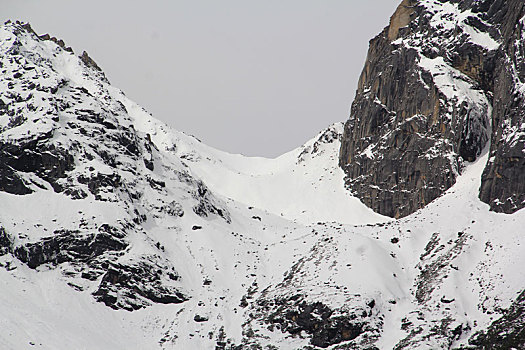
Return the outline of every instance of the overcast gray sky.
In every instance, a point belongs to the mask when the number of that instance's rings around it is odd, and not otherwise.
[[[228,152],[273,157],[299,146],[331,123],[346,120],[366,54],[369,40],[383,29],[400,0],[260,0],[154,0],[150,1],[118,0],[73,1],[69,0],[1,0],[0,13],[3,23],[6,19],[29,21],[38,34],[48,33],[62,39],[79,54],[85,49],[105,72],[110,81],[155,116],[177,129],[196,136],[205,143]]]

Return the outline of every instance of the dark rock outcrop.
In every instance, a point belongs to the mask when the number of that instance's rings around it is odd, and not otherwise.
[[[309,304],[303,301],[298,303],[293,306],[287,303],[294,301],[281,301],[283,308],[278,308],[268,316],[268,322],[275,324],[279,324],[282,332],[287,332],[291,334],[298,334],[303,331],[312,336],[310,344],[323,348],[346,341],[354,339],[363,333],[363,323],[353,320],[358,318],[357,315],[349,316],[337,316],[333,317],[334,311],[319,302]]]
[[[28,140],[24,140],[14,143],[0,141],[0,173],[5,175],[0,182],[0,190],[10,193],[17,194],[27,194],[33,192],[21,177],[20,173],[33,173],[48,182],[57,193],[63,190],[58,180],[65,177],[67,171],[71,171],[74,167],[74,158],[67,150],[56,147],[48,142],[53,137],[52,133],[47,133]]]
[[[83,234],[79,231],[61,230],[54,232],[53,236],[46,237],[36,242],[28,243],[17,246],[14,250],[14,255],[21,261],[25,263],[31,268],[35,268],[43,264],[50,263],[54,265],[60,264],[66,262],[88,262],[108,251],[122,251],[127,247],[127,243],[117,237],[105,232],[87,234]]]
[[[154,256],[144,258],[136,263],[124,264],[116,263],[112,264],[104,275],[97,290],[93,294],[97,300],[114,309],[124,309],[130,311],[136,310],[151,305],[151,302],[167,304],[176,303],[181,303],[189,299],[183,293],[173,286],[165,282],[168,281],[176,281],[180,278],[174,269],[167,263],[162,263],[160,257]]]
[[[364,305],[349,305],[334,309],[320,302],[309,301],[304,295],[296,294],[295,295],[269,298],[261,297],[252,304],[251,315],[272,332],[280,332],[293,337],[301,337],[306,334],[310,338],[310,342],[314,347],[326,348],[340,343],[341,349],[375,349],[374,343],[378,338],[380,330],[374,327],[374,322],[370,321],[377,316],[373,311],[376,301],[370,300]],[[242,347],[259,346],[256,332],[246,323],[243,330],[244,338]]]
[[[97,70],[99,71],[103,71],[101,69],[94,60],[90,57],[86,51],[83,51],[82,55],[80,56],[79,57],[83,63],[87,66]]]
[[[491,204],[492,209],[509,212],[525,206],[525,185],[519,176],[525,165],[523,156],[524,142],[515,130],[521,127],[524,113],[522,92],[518,92],[523,73],[523,45],[522,32],[523,2],[519,0],[503,1],[486,0],[474,2],[470,0],[433,2],[404,0],[393,15],[387,28],[371,41],[366,63],[360,78],[350,117],[345,126],[339,162],[346,175],[346,184],[350,191],[376,212],[393,217],[405,216],[428,204],[453,185],[462,168],[463,161],[473,161],[480,155],[490,136],[490,110],[494,101],[491,159],[483,177],[481,199]],[[458,12],[450,14],[446,8],[457,7]],[[458,14],[468,12],[469,16],[459,19]],[[482,36],[482,40],[471,33]]]
[[[415,298],[421,305],[430,299],[435,287],[450,273],[451,268],[451,264],[461,253],[465,245],[471,237],[467,234],[460,234],[457,239],[449,245],[445,247],[439,240],[439,233],[434,233],[430,241],[428,242],[424,252],[420,257],[420,262],[418,266],[420,273],[416,280]]]
[[[3,227],[0,227],[0,256],[7,254],[7,253],[11,252],[13,243],[11,238],[7,233]]]
[[[523,87],[525,83],[525,31],[523,17],[525,13],[525,2],[519,1],[507,1],[497,14],[505,19],[505,24],[501,29],[503,36],[502,50],[494,72],[494,99],[492,119],[493,131],[491,139],[490,157],[482,176],[482,185],[480,191],[480,199],[490,205],[491,209],[498,212],[511,213],[525,207],[525,91]]]
[[[325,146],[341,140],[342,134],[342,123],[337,123],[330,126],[317,136],[317,138],[312,145],[304,145],[302,150],[296,159],[298,164],[303,162],[310,157],[315,157],[323,153]]]
[[[477,332],[468,342],[480,350],[525,349],[525,291],[522,291],[503,316],[492,323],[485,332]]]
[[[28,185],[15,170],[10,167],[6,165],[2,164],[0,167],[0,180],[1,178],[0,186],[0,190],[8,193],[22,195],[28,194],[33,192]]]
[[[227,223],[231,223],[231,219],[230,214],[223,204],[210,192],[204,183],[200,181],[196,181],[197,188],[195,192],[194,190],[193,196],[198,202],[193,208],[194,213],[202,217],[207,217],[211,215],[215,215],[220,217],[224,219]]]

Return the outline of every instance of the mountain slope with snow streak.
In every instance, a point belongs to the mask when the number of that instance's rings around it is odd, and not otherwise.
[[[337,123],[324,130],[300,147],[273,159],[258,157],[248,157],[238,154],[231,154],[211,148],[193,137],[172,129],[152,117],[143,109],[128,99],[118,89],[112,89],[113,96],[125,105],[138,131],[149,134],[154,143],[160,148],[184,160],[196,175],[204,181],[216,193],[240,202],[305,224],[321,221],[335,221],[343,223],[358,224],[380,222],[390,220],[373,212],[347,191],[344,187],[342,170],[337,166],[337,159],[343,127],[342,123]]]
[[[0,30],[0,101],[0,279],[2,283],[0,323],[0,347],[8,349],[145,349],[315,349],[466,348],[479,341],[490,345],[490,327],[503,327],[519,303],[518,295],[525,288],[523,223],[525,219],[523,210],[510,215],[494,213],[477,196],[487,154],[467,165],[455,184],[442,196],[414,214],[394,221],[373,213],[343,189],[343,174],[337,163],[342,127],[335,124],[301,147],[275,159],[249,158],[217,151],[157,121],[112,86],[89,60],[78,58],[54,42],[38,37],[27,25],[7,24]]]

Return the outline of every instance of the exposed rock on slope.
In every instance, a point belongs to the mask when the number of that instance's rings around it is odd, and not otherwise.
[[[159,254],[159,249],[153,245],[143,253],[128,255],[132,248],[129,243],[129,235],[145,233],[141,225],[148,217],[183,216],[185,211],[170,198],[165,181],[177,183],[169,190],[179,189],[189,194],[196,214],[203,216],[220,215],[228,220],[228,213],[200,181],[193,178],[181,164],[164,164],[165,169],[171,169],[172,177],[158,178],[162,171],[155,171],[155,163],[161,157],[149,137],[136,131],[124,105],[110,95],[103,74],[85,54],[79,59],[53,41],[47,41],[37,36],[28,25],[11,24],[2,29],[0,65],[3,77],[0,83],[0,175],[0,190],[14,195],[33,196],[51,191],[57,195],[61,202],[90,201],[95,213],[89,217],[81,210],[71,213],[67,223],[52,230],[37,223],[33,230],[25,234],[2,230],[2,248],[34,270],[42,265],[63,267],[65,275],[81,281],[71,281],[79,290],[97,282],[101,284],[94,294],[97,299],[113,307],[131,310],[149,306],[151,302],[178,303],[188,299],[177,287],[178,279],[173,265]],[[110,219],[106,218],[109,212],[116,214]]]
[[[521,96],[520,53],[523,49],[522,26],[523,2],[519,0],[505,1],[465,1],[404,0],[395,12],[388,27],[371,41],[366,63],[360,78],[350,117],[346,124],[340,154],[340,164],[346,174],[346,183],[351,191],[376,212],[393,217],[405,216],[423,207],[453,185],[462,168],[463,161],[471,161],[477,158],[491,136],[491,160],[484,175],[481,198],[496,210],[510,212],[525,206],[522,197],[525,193],[519,174],[523,164],[523,144],[520,131],[524,108]],[[491,118],[494,126],[490,135]]]
[[[486,350],[491,349],[521,349],[525,348],[525,290],[523,290],[502,317],[493,322],[488,328],[486,332],[480,332],[474,335],[470,340],[470,344],[474,345],[478,349]]]
[[[497,8],[490,20],[495,21],[501,20],[499,28],[502,35],[502,47],[498,54],[498,59],[493,73],[494,79],[493,113],[492,118],[493,129],[491,140],[490,157],[483,175],[483,180],[480,192],[480,199],[489,204],[492,210],[499,212],[510,213],[525,207],[525,181],[523,181],[525,172],[525,27],[525,5],[523,1],[516,0],[503,2],[501,8]]]
[[[344,188],[343,173],[337,162],[343,124],[334,124],[303,145],[275,159],[251,158],[217,151],[157,121],[110,84],[87,57],[77,57],[62,43],[37,36],[27,25],[10,24],[0,28],[0,96],[3,112],[0,116],[0,303],[0,348],[19,349],[33,344],[52,349],[91,348],[134,349],[415,349],[444,349],[509,344],[522,347],[525,246],[522,232],[525,210],[506,216],[492,212],[478,199],[481,175],[489,154],[471,163],[466,163],[451,190],[413,215],[400,220],[390,220],[370,210]],[[473,88],[474,80],[439,60],[421,57],[416,47],[410,51],[427,70],[422,79],[454,118],[466,113],[469,131],[459,144],[465,158],[477,156],[487,134],[483,117],[488,115],[490,98]],[[423,116],[399,122],[427,137],[429,145],[441,137],[435,129],[426,130]],[[391,36],[398,37],[412,18],[413,8],[403,8],[393,21]],[[437,120],[451,139],[453,121]],[[425,155],[430,163],[441,156],[436,146]],[[441,164],[458,162],[453,153]],[[396,44],[400,47],[411,44],[409,38]],[[466,96],[454,91],[459,85]],[[365,152],[373,159],[375,152]]]

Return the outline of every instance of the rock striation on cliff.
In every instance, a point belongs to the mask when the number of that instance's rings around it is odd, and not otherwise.
[[[421,208],[442,194],[455,183],[457,177],[462,171],[464,162],[475,161],[491,140],[491,157],[483,176],[480,198],[497,211],[511,212],[523,207],[524,184],[519,175],[524,163],[522,127],[524,109],[521,84],[523,73],[523,40],[522,36],[524,8],[523,1],[470,1],[404,0],[391,18],[389,26],[370,42],[370,47],[343,137],[339,161],[346,174],[346,184],[350,191],[376,212],[393,217],[403,217]]]
[[[493,130],[491,136],[490,158],[482,176],[482,185],[480,191],[480,199],[490,205],[491,209],[498,212],[511,213],[525,207],[525,62],[525,2],[519,1],[504,1],[489,19],[495,23],[500,23],[498,28],[501,35],[501,48],[498,52],[498,59],[495,64],[493,72],[493,109],[492,120]]]

